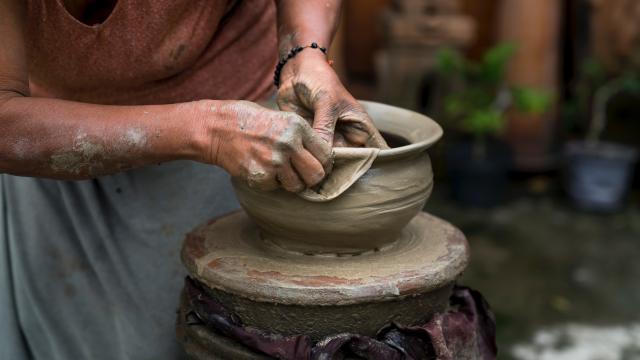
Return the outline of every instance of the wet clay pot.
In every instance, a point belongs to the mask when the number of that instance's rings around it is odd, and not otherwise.
[[[260,227],[262,238],[290,251],[308,254],[356,254],[383,248],[397,239],[401,231],[423,207],[431,192],[433,185],[433,176],[430,159],[426,150],[443,135],[441,127],[428,117],[408,110],[372,102],[361,102],[377,127],[390,142],[399,142],[401,146],[380,150],[368,169],[345,191],[333,200],[321,202],[314,202],[283,190],[265,192],[250,188],[242,181],[234,180],[233,184],[240,203],[248,215]]]

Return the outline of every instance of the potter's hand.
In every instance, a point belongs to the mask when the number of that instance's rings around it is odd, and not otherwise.
[[[304,119],[293,113],[270,110],[248,101],[215,101],[208,104],[211,116],[204,116],[205,129],[210,139],[208,158],[204,161],[220,166],[233,176],[246,179],[249,186],[264,190],[272,190],[280,185],[288,191],[297,192],[317,184],[325,177],[325,168],[331,163],[331,149],[328,143],[318,136]]]
[[[367,113],[363,108],[343,86],[322,52],[312,49],[306,49],[288,61],[282,70],[277,100],[280,109],[297,113],[312,123],[313,129],[325,140],[335,146],[370,147],[387,148],[387,144],[373,124]]]

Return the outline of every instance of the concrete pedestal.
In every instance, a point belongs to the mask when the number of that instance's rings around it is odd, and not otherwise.
[[[447,222],[425,213],[418,214],[406,227],[397,241],[385,248],[353,256],[316,256],[293,253],[262,240],[258,229],[243,212],[237,212],[211,221],[188,234],[183,246],[182,259],[191,276],[206,285],[211,296],[239,317],[245,325],[283,335],[306,334],[314,341],[339,333],[351,333],[372,336],[381,328],[391,322],[409,325],[426,322],[435,314],[446,310],[452,286],[467,264],[469,254],[467,242],[462,233]],[[214,333],[200,325],[185,325],[184,305],[177,323],[179,340],[190,355],[197,359],[205,358],[205,354],[216,354],[221,359],[259,359],[262,358],[239,345]]]

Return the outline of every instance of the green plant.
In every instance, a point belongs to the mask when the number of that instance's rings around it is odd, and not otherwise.
[[[608,72],[603,65],[593,58],[587,58],[580,65],[576,80],[572,87],[569,95],[564,101],[562,111],[563,121],[567,129],[577,133],[584,133],[584,119],[590,119],[586,127],[586,140],[593,145],[597,145],[606,126],[606,119],[609,102],[619,94],[624,93],[636,96],[640,94],[640,73],[638,69],[628,68],[619,69],[616,73]]]
[[[576,134],[581,132],[583,125],[583,119],[587,119],[591,117],[592,103],[595,90],[604,85],[607,81],[607,74],[604,68],[599,62],[592,58],[588,58],[583,60],[579,67],[576,79],[571,85],[569,94],[563,101],[561,109],[562,122],[566,131],[570,133]]]
[[[529,113],[544,113],[550,106],[553,100],[552,94],[545,90],[527,87],[507,87],[504,82],[504,77],[507,65],[516,50],[516,46],[511,43],[501,43],[487,51],[478,62],[466,59],[456,50],[445,48],[437,53],[437,68],[439,75],[453,86],[445,97],[443,103],[444,118],[461,131],[473,135],[476,143],[475,150],[477,156],[483,156],[484,152],[486,137],[498,135],[503,129],[505,122],[505,112],[511,106],[520,112]]]
[[[589,125],[589,130],[587,134],[587,141],[593,145],[595,145],[600,141],[600,137],[606,125],[607,106],[610,100],[620,93],[625,92],[635,95],[640,94],[640,74],[633,72],[628,72],[610,80],[596,90],[593,99],[593,114],[592,119]]]

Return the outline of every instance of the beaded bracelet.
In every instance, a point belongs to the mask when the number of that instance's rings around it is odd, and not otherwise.
[[[315,42],[314,42],[307,46],[297,46],[292,48],[286,56],[282,57],[276,66],[274,74],[274,84],[277,89],[280,84],[280,74],[282,69],[289,59],[293,58],[299,53],[307,48],[311,48],[318,49],[326,54],[327,50],[325,47],[321,47]]]

